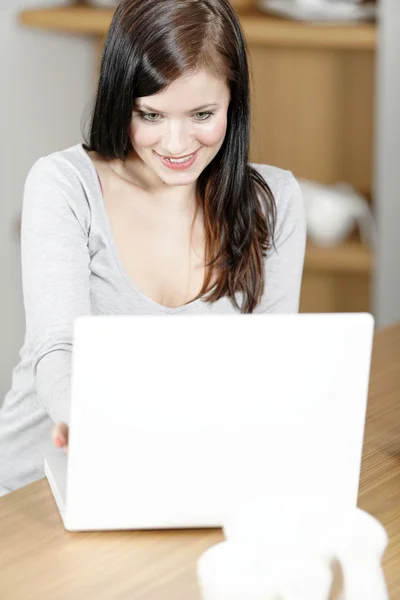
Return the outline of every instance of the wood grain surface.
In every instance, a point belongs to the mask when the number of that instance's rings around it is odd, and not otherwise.
[[[195,574],[196,560],[206,548],[223,538],[219,530],[209,530],[132,532],[75,533],[65,532],[46,479],[42,479],[0,499],[0,600],[7,600],[104,600],[199,600]],[[385,525],[390,537],[390,546],[385,556],[384,567],[392,600],[400,600],[400,325],[377,333],[375,339],[370,391],[362,470],[359,505],[374,515]]]

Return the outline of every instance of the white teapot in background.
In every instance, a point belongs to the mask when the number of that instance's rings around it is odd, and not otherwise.
[[[359,194],[349,185],[342,183],[331,186],[327,186],[311,181],[300,179],[299,183],[304,197],[308,235],[311,241],[320,246],[331,246],[341,244],[357,226],[363,242],[373,249],[376,237],[375,224],[371,209],[364,197]]]
[[[389,600],[381,562],[389,539],[382,525],[369,514],[359,509],[346,510],[315,503],[278,499],[274,502],[269,501],[249,504],[226,521],[224,532],[227,539],[205,551],[197,562],[197,574],[203,600]]]

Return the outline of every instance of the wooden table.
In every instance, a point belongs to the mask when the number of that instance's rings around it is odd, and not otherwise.
[[[126,532],[84,533],[71,533],[64,530],[47,482],[43,479],[0,499],[0,600],[79,600],[83,599],[110,600],[199,600],[195,574],[195,563],[202,551],[223,538],[220,531]],[[375,339],[369,403],[363,460],[359,505],[377,517],[386,526],[391,542],[385,557],[384,565],[392,600],[400,599],[400,325],[376,333]]]

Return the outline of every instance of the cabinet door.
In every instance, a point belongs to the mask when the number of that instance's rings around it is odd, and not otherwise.
[[[371,197],[374,106],[375,53],[371,51],[285,47],[250,44],[249,50],[252,75],[252,128],[251,159],[255,162],[271,164],[292,171],[296,176],[328,184],[345,181],[367,196]],[[324,266],[324,254],[321,250],[318,270],[310,269],[306,260],[301,306],[305,312],[348,311],[370,310],[370,272],[366,272],[364,260],[366,250],[359,244],[360,268],[354,267],[352,274],[346,265],[346,245],[337,249],[337,261],[334,248]],[[357,248],[351,243],[349,260],[353,261]],[[313,255],[319,251],[314,248]]]

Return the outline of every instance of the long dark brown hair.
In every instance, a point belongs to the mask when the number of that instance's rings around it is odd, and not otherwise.
[[[107,36],[103,53],[99,83],[92,119],[88,143],[84,146],[87,151],[95,151],[105,159],[125,159],[132,149],[129,133],[133,109],[137,98],[156,94],[183,75],[205,69],[213,76],[225,80],[230,89],[227,131],[222,147],[216,156],[200,175],[197,182],[197,203],[204,216],[206,274],[200,295],[206,302],[214,302],[227,295],[238,310],[251,314],[261,300],[265,287],[264,258],[272,245],[276,218],[276,208],[272,192],[260,174],[248,164],[250,117],[249,71],[246,45],[239,21],[228,0],[123,0],[116,10]]]

